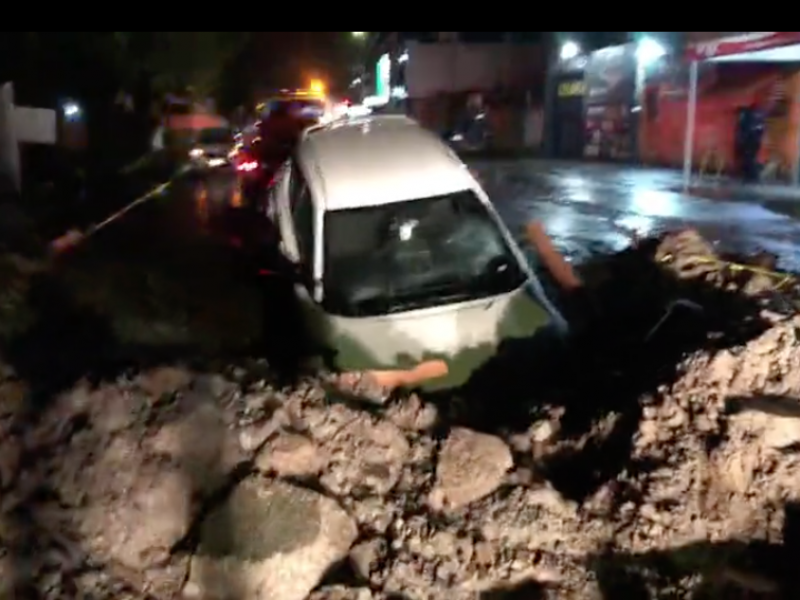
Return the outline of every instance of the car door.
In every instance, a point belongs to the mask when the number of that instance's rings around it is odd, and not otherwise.
[[[326,355],[326,349],[330,347],[330,340],[325,336],[329,329],[326,324],[327,316],[318,301],[321,293],[320,283],[315,278],[313,260],[317,241],[314,234],[316,211],[310,191],[301,172],[293,160],[286,171],[286,181],[282,181],[283,189],[279,194],[277,216],[281,233],[281,247],[284,254],[288,259],[297,265],[302,275],[301,280],[295,283],[294,288],[305,325],[308,340],[320,349],[320,356]]]
[[[281,234],[281,249],[287,259],[296,265],[302,276],[302,281],[296,285],[297,297],[305,304],[313,304],[314,289],[313,262],[315,242],[314,235],[314,222],[315,214],[310,191],[296,161],[292,160],[285,175],[287,180],[281,181],[282,190],[278,193],[279,199],[277,213],[278,223]]]
[[[276,226],[280,228],[280,220],[279,213],[282,202],[289,206],[289,184],[291,161],[286,161],[277,171],[271,184],[266,191],[264,210],[266,215]]]

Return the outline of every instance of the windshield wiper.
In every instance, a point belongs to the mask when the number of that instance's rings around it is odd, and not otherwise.
[[[382,314],[392,314],[400,312],[439,305],[472,300],[484,296],[486,292],[478,286],[462,283],[457,284],[439,285],[431,288],[426,287],[398,294],[389,294],[376,297],[358,303],[358,308],[379,307]]]
[[[418,293],[414,299],[408,299],[396,300],[387,312],[389,314],[444,304],[466,301],[477,298],[475,292],[467,292],[461,291],[448,294],[427,294],[422,297]]]

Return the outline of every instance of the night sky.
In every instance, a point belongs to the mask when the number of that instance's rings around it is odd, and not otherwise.
[[[306,86],[311,78],[321,78],[333,88],[349,81],[348,72],[351,63],[357,59],[362,47],[363,42],[353,39],[349,32],[254,32],[253,47],[254,62],[251,69],[254,87],[258,88],[297,87]]]

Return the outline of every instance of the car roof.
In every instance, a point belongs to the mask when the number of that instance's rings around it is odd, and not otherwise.
[[[433,134],[409,118],[396,115],[380,115],[348,120],[312,127],[305,131],[298,147],[298,158],[311,187],[324,210],[337,210],[379,205],[446,194],[472,188],[475,183],[467,168],[454,152]]]

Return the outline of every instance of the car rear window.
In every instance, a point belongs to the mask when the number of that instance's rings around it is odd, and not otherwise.
[[[509,292],[521,286],[527,279],[494,216],[471,190],[452,194],[370,207],[327,212],[324,221],[324,284],[326,311],[346,316],[371,316],[476,299]]]

